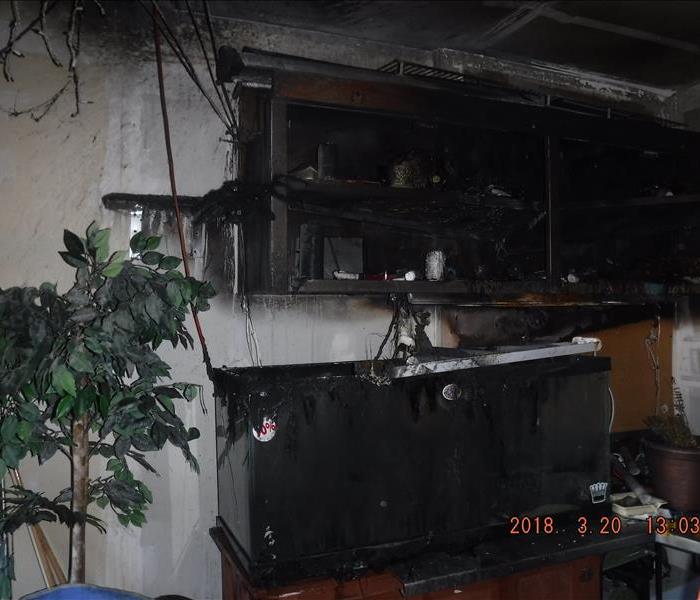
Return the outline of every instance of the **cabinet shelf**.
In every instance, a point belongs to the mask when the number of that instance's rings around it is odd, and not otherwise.
[[[671,298],[700,292],[700,285],[688,283],[670,284],[634,281],[605,281],[574,283],[563,283],[559,286],[551,286],[543,279],[521,281],[467,280],[439,281],[402,281],[348,280],[305,280],[299,283],[297,293],[303,294],[372,295],[384,295],[388,293],[403,293],[412,295],[411,300],[416,303],[437,304],[443,303],[484,305],[521,306],[573,306],[623,303],[656,302]]]
[[[291,178],[283,178],[289,199],[314,203],[323,203],[349,201],[354,203],[372,201],[379,202],[386,206],[395,205],[399,206],[420,204],[452,206],[458,203],[487,208],[506,208],[516,210],[533,210],[538,208],[537,203],[529,203],[524,200],[507,196],[480,194],[458,191],[428,188],[414,188],[385,186],[378,183],[337,181],[321,182],[308,181]]]

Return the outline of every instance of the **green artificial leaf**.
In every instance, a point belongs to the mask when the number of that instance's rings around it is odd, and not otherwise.
[[[183,279],[179,281],[180,287],[180,293],[184,302],[185,303],[189,303],[193,298],[193,288],[191,282],[187,279]]]
[[[124,261],[118,262],[113,261],[108,264],[102,271],[103,276],[107,278],[113,278],[118,276],[122,272],[124,265]]]
[[[132,524],[140,528],[146,521],[145,515],[140,511],[135,511],[131,514],[130,519]]]
[[[34,404],[30,402],[25,402],[20,404],[18,410],[21,417],[27,421],[31,422],[37,420],[41,415],[39,408]]]
[[[93,373],[94,369],[93,365],[89,357],[86,353],[79,351],[74,351],[70,356],[69,361],[69,365],[74,371],[86,373]]]
[[[91,303],[91,299],[89,294],[86,289],[82,289],[76,286],[69,291],[65,296],[65,297],[71,304],[77,308],[85,307]]]
[[[77,395],[77,400],[74,407],[74,412],[76,417],[80,417],[88,411],[94,403],[97,397],[95,389],[91,387],[87,387],[80,390]]]
[[[106,395],[102,394],[99,398],[98,402],[100,414],[104,420],[109,413],[109,409],[110,403],[109,399]]]
[[[196,427],[192,427],[187,430],[187,439],[188,441],[192,441],[198,439],[200,436],[200,432]]]
[[[115,474],[116,480],[129,484],[133,482],[134,478],[130,470],[125,468]]]
[[[110,458],[107,463],[106,469],[110,471],[117,472],[123,470],[124,467],[122,461],[116,458]]]
[[[71,320],[77,323],[84,323],[96,318],[99,314],[95,308],[89,307],[85,307],[79,309],[72,313]]]
[[[33,424],[27,421],[21,421],[18,425],[16,435],[22,442],[26,442],[29,438],[33,430]]]
[[[101,496],[96,500],[96,504],[102,509],[105,509],[109,503],[109,499],[105,496]]]
[[[56,498],[54,498],[54,502],[59,503],[66,503],[71,501],[73,496],[71,487],[69,487],[62,490]]]
[[[174,386],[157,386],[153,388],[153,392],[157,394],[162,394],[171,398],[181,398],[182,396],[178,389]]]
[[[117,515],[119,523],[123,526],[126,527],[129,525],[130,521],[129,517],[127,515],[123,514],[119,514]]]
[[[7,465],[4,460],[0,459],[0,480],[3,480],[7,472]]]
[[[98,340],[92,337],[86,336],[84,340],[86,347],[92,352],[96,354],[101,354],[103,350],[102,346]]]
[[[58,450],[58,445],[54,442],[50,441],[44,443],[39,453],[39,460],[40,464],[42,464],[49,460]]]
[[[163,303],[156,294],[150,294],[146,300],[145,309],[148,315],[155,323],[159,323],[161,319],[163,312]]]
[[[147,244],[147,239],[143,232],[139,231],[131,238],[130,243],[130,249],[135,253],[139,253],[143,252],[146,248]]]
[[[64,244],[70,254],[74,256],[84,256],[85,249],[82,241],[77,235],[70,231],[64,228],[64,233],[63,238]]]
[[[216,295],[216,290],[210,282],[205,282],[199,289],[198,295],[204,298],[210,299]]]
[[[151,491],[146,485],[141,482],[138,482],[137,485],[139,491],[146,501],[151,504],[153,503],[153,496]]]
[[[14,445],[4,445],[2,451],[2,459],[7,466],[8,467],[14,469],[18,468],[20,462],[27,452],[27,448]]]
[[[4,443],[8,444],[13,442],[16,435],[19,423],[18,418],[14,415],[9,415],[8,417],[4,418],[0,427],[0,435]]]
[[[94,255],[97,262],[100,263],[106,261],[109,255],[109,245],[110,229],[106,228],[95,231],[93,235],[88,238],[88,245],[94,249]]]
[[[175,279],[180,280],[184,279],[184,275],[179,271],[175,270],[172,270],[165,273],[164,274],[165,278],[169,280],[171,280]]]
[[[86,238],[88,241],[89,244],[95,234],[98,230],[98,227],[96,221],[92,221],[90,225],[88,227],[86,231]]]
[[[189,402],[196,398],[199,390],[198,386],[190,384],[185,386],[183,392],[185,397]]]
[[[132,436],[132,442],[134,447],[138,450],[142,452],[148,452],[158,450],[158,448],[154,441],[148,436],[140,433],[137,433]]]
[[[163,254],[159,252],[150,251],[143,254],[141,258],[142,262],[147,265],[156,265],[160,263],[164,256]]]
[[[105,486],[105,492],[113,503],[121,508],[125,508],[135,504],[138,505],[141,501],[141,495],[135,487],[133,480],[131,481],[112,479]]]
[[[183,301],[180,291],[180,287],[177,281],[172,280],[167,283],[166,288],[166,294],[171,304],[175,306],[181,306]]]
[[[76,386],[74,376],[65,365],[58,365],[52,372],[52,385],[59,393],[66,394],[74,398],[76,394]]]
[[[175,415],[175,410],[174,405],[171,398],[165,395],[158,395],[157,398],[163,407],[171,414]]]
[[[159,268],[165,270],[170,270],[175,269],[179,266],[182,261],[180,258],[173,256],[166,256],[159,262]]]
[[[11,600],[12,596],[12,577],[3,573],[0,573],[0,599],[5,600]],[[12,557],[9,557],[11,561]]]
[[[115,456],[120,459],[123,459],[126,453],[131,446],[131,439],[126,436],[119,436],[113,445],[114,451]]]
[[[145,249],[149,251],[154,250],[159,247],[161,241],[161,237],[159,236],[152,236],[148,237],[145,245]]]
[[[23,386],[21,391],[23,395],[26,400],[31,400],[37,398],[37,393],[36,388],[33,383],[29,382]],[[27,406],[34,406],[32,403]]]
[[[64,396],[59,402],[57,406],[55,415],[54,419],[58,420],[65,416],[74,406],[75,398],[70,396]]]
[[[151,438],[160,450],[164,445],[167,440],[167,430],[166,426],[155,420],[151,428],[150,434]]]
[[[65,251],[60,251],[59,254],[64,261],[71,266],[77,268],[85,267],[89,264],[83,259],[75,256]]]

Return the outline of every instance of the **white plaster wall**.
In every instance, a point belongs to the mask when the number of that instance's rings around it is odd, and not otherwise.
[[[81,233],[92,220],[113,228],[113,246],[127,247],[129,218],[102,208],[101,195],[112,192],[165,194],[169,189],[154,63],[91,61],[88,48],[81,71],[83,100],[80,115],[72,119],[72,97],[67,93],[41,122],[0,113],[0,286],[37,285],[46,280],[58,283],[61,290],[70,285],[72,272],[58,257],[64,227]],[[89,530],[87,575],[89,582],[132,590],[153,596],[175,592],[198,599],[220,598],[220,568],[217,550],[207,534],[217,513],[212,387],[207,380],[199,352],[168,351],[164,357],[173,367],[173,378],[202,384],[205,403],[212,408],[205,416],[195,401],[183,409],[184,419],[201,430],[202,438],[193,444],[202,469],[199,477],[189,471],[178,450],[167,450],[153,461],[161,477],[144,476],[156,498],[143,529],[124,529],[108,511],[102,514],[109,526],[106,536]],[[364,359],[376,351],[389,322],[390,312],[363,299],[310,297],[294,299],[269,297],[252,299],[251,307],[264,364]],[[168,64],[165,72],[179,193],[197,195],[219,186],[224,178],[227,146],[219,140],[223,132],[221,125],[178,65]],[[27,57],[14,61],[15,83],[0,82],[0,108],[25,107],[45,100],[64,82],[65,72],[52,66],[34,40],[26,49]],[[251,365],[244,338],[245,325],[237,299],[223,294],[201,318],[214,365]],[[54,494],[68,483],[68,466],[60,456],[41,468],[29,460],[21,467],[27,486]],[[16,597],[44,586],[25,533],[15,535],[17,568]],[[59,526],[47,525],[47,532],[64,566],[67,558],[67,532]],[[169,252],[178,254],[173,231],[165,231]],[[439,344],[444,329],[435,326],[427,333]],[[201,271],[201,257],[194,265]]]

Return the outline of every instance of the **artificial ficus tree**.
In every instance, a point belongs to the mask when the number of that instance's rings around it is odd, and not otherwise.
[[[193,341],[184,324],[190,306],[202,312],[215,292],[212,286],[180,273],[180,259],[157,252],[161,238],[138,233],[130,240],[131,252],[109,250],[110,229],[99,229],[93,222],[82,239],[70,231],[64,231],[65,250],[58,253],[76,272],[73,286],[61,295],[53,284],[44,283],[39,287],[0,289],[0,479],[31,456],[43,463],[59,452],[71,462],[71,485],[51,500],[35,490],[6,486],[0,516],[0,535],[9,535],[23,524],[57,520],[71,527],[70,580],[77,583],[85,580],[85,523],[91,523],[104,531],[101,520],[87,512],[93,502],[103,509],[112,508],[122,525],[142,526],[146,521],[145,512],[154,499],[147,485],[135,477],[132,469],[135,464],[155,473],[146,455],[161,450],[167,441],[179,448],[194,471],[199,470],[188,443],[200,436],[196,428],[187,428],[176,413],[176,402],[196,398],[198,386],[170,381],[170,367],[156,353],[162,341],[191,348]],[[12,566],[10,556],[0,567],[0,598],[8,594]],[[90,478],[90,460],[99,456],[108,460],[100,472]]]

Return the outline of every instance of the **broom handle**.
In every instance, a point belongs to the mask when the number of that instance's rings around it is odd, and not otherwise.
[[[67,582],[65,575],[43,530],[39,524],[26,525],[32,546],[40,568],[46,587],[50,588]],[[13,485],[17,487],[23,487],[21,476],[17,469],[10,469],[9,471]]]

